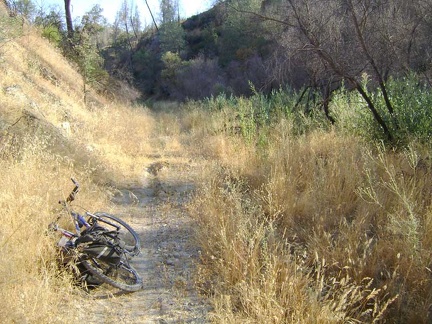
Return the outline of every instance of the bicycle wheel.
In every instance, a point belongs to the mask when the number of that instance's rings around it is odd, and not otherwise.
[[[126,263],[122,261],[119,264],[115,265],[100,259],[92,258],[81,260],[81,264],[96,278],[103,282],[120,289],[129,292],[134,292],[140,290],[143,286],[141,278],[133,267]]]
[[[133,230],[131,226],[124,221],[117,217],[106,213],[100,212],[92,214],[87,214],[90,216],[89,223],[94,225],[94,221],[97,221],[99,225],[104,227],[109,231],[116,231],[119,233],[118,237],[125,242],[125,249],[128,255],[135,256],[139,254],[141,249],[141,244],[140,239],[137,233]]]

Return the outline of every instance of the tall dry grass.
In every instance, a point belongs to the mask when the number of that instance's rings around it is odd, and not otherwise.
[[[69,321],[78,322],[86,317],[79,302],[92,303],[91,299],[82,298],[83,291],[75,286],[71,274],[58,266],[58,251],[55,245],[60,236],[47,232],[48,225],[59,216],[58,200],[65,198],[72,188],[69,178],[74,177],[80,182],[82,189],[74,205],[80,212],[87,208],[91,211],[103,210],[109,212],[113,207],[109,199],[113,184],[121,185],[126,182],[139,182],[148,154],[152,153],[155,141],[151,140],[155,119],[143,108],[117,104],[93,93],[94,104],[85,106],[82,100],[82,79],[69,63],[31,28],[25,26],[23,30],[0,45],[0,167],[2,171],[0,175],[0,253],[2,257],[0,268],[0,322],[5,323],[40,323]],[[66,226],[72,226],[64,214],[60,221]],[[0,27],[9,24],[9,20],[0,20]]]
[[[115,106],[93,111],[82,110],[83,112],[75,114],[68,135],[43,119],[25,118],[14,126],[8,123],[0,138],[0,167],[2,171],[0,178],[0,218],[3,225],[0,230],[0,248],[3,262],[0,267],[1,282],[0,317],[1,322],[22,322],[43,323],[47,321],[77,320],[84,316],[77,300],[84,300],[76,296],[82,293],[73,284],[73,279],[70,273],[61,269],[58,263],[58,251],[55,245],[60,236],[47,233],[48,226],[59,215],[58,200],[65,198],[72,188],[69,178],[74,177],[80,182],[82,189],[74,205],[82,212],[87,209],[91,211],[103,210],[110,213],[113,207],[109,200],[112,190],[111,186],[140,181],[151,142],[148,138],[152,125],[152,118],[145,112],[132,107],[119,107]],[[67,216],[63,214],[62,223],[72,228]],[[91,299],[83,301],[91,304]]]
[[[257,153],[256,145],[244,142],[240,151],[227,151],[203,174],[202,185],[189,209],[198,223],[197,237],[202,249],[202,262],[198,283],[203,291],[213,298],[215,307],[214,318],[217,323],[274,323],[397,322],[426,323],[431,320],[430,309],[432,304],[431,257],[431,194],[432,168],[428,150],[414,143],[404,150],[392,151],[379,145],[371,146],[354,137],[342,136],[333,131],[316,131],[300,136],[293,136],[291,121],[281,120],[272,127],[267,146]],[[224,135],[224,142],[239,144],[238,138],[232,139],[232,135]],[[211,136],[207,136],[204,146],[213,147]],[[248,152],[244,157],[241,150]]]
[[[102,108],[91,111],[87,111],[79,119],[75,119],[76,114],[71,113],[70,124],[70,138],[83,144],[88,152],[97,156],[98,160],[111,174],[113,178],[112,181],[123,183],[136,181],[142,174],[144,166],[148,160],[148,155],[152,153],[155,149],[155,143],[153,136],[155,122],[151,114],[142,107],[132,107],[125,105],[119,105],[113,104]]]
[[[67,195],[72,186],[67,177],[73,176],[81,180],[84,188],[82,204],[96,207],[106,204],[106,197],[91,183],[88,172],[75,170],[70,160],[54,155],[44,150],[48,144],[44,140],[32,137],[24,137],[20,143],[19,152],[16,147],[12,150],[2,141],[0,165],[2,171],[0,175],[0,217],[2,225],[0,229],[0,251],[2,258],[0,269],[1,282],[0,297],[0,320],[4,323],[40,323],[70,320],[77,317],[79,312],[75,299],[78,292],[73,286],[71,275],[61,269],[57,262],[59,255],[55,245],[59,238],[55,233],[48,232],[48,225],[56,219],[58,208],[57,201]]]
[[[74,176],[83,187],[74,205],[82,212],[87,209],[91,211],[103,210],[109,212],[113,207],[109,200],[112,185],[140,181],[146,159],[146,154],[150,153],[151,142],[148,138],[152,125],[152,118],[145,112],[136,108],[119,106],[89,111],[76,105],[71,113],[70,129],[68,133],[45,120],[38,117],[23,117],[17,124],[10,124],[14,119],[6,119],[0,139],[0,166],[2,170],[0,177],[0,218],[3,225],[0,230],[0,248],[3,262],[0,267],[1,282],[0,317],[1,322],[21,322],[42,323],[49,321],[80,320],[84,315],[79,312],[83,309],[76,300],[85,300],[77,297],[83,292],[74,286],[72,275],[58,266],[58,251],[55,245],[60,236],[47,233],[48,226],[59,215],[58,200],[65,198],[72,188],[69,178]],[[62,220],[65,226],[72,226],[64,214]],[[6,105],[1,108],[6,109],[14,106]],[[91,299],[83,301],[91,304]]]

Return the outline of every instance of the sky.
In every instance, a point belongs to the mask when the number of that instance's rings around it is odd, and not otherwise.
[[[124,0],[71,0],[71,7],[73,19],[79,16],[82,17],[84,13],[90,10],[95,4],[99,4],[104,9],[103,14],[111,24],[114,20],[116,14],[119,10],[123,1]],[[179,0],[180,14],[181,18],[186,18],[207,10],[211,7],[212,0]],[[143,25],[152,25],[152,20],[144,0],[129,0],[137,5],[139,10],[142,14],[141,21]],[[37,0],[33,1],[44,8],[47,8],[52,5],[59,5],[62,9],[64,6],[64,0]],[[148,3],[156,19],[159,17],[159,0],[147,0]]]

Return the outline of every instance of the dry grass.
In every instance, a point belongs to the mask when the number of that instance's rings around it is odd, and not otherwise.
[[[431,321],[432,183],[430,151],[414,143],[404,151],[389,151],[379,146],[371,147],[357,139],[341,135],[333,131],[317,131],[293,137],[293,123],[282,119],[267,132],[265,144],[256,145],[252,127],[245,141],[235,111],[223,107],[210,113],[201,109],[199,103],[191,103],[181,111],[174,105],[154,115],[142,108],[110,103],[93,93],[94,104],[84,107],[79,74],[30,29],[23,36],[0,46],[0,114],[0,217],[3,225],[0,230],[1,278],[0,321],[5,322],[46,322],[46,318],[80,318],[74,297],[77,293],[68,274],[59,271],[56,261],[55,237],[46,234],[46,227],[56,217],[55,202],[70,190],[69,176],[76,176],[84,186],[78,203],[94,210],[107,208],[109,191],[95,184],[140,182],[144,169],[157,152],[162,160],[188,150],[195,159],[206,159],[210,166],[203,171],[200,187],[189,209],[198,224],[196,237],[202,249],[202,264],[196,279],[201,291],[213,299],[213,321],[219,323],[294,323],[399,322],[426,323]]]
[[[56,318],[60,321],[75,316],[78,310],[75,306],[76,302],[73,297],[76,293],[71,285],[70,275],[61,271],[56,262],[58,255],[54,244],[59,238],[55,235],[51,235],[47,232],[48,224],[55,220],[56,214],[55,207],[58,200],[64,198],[70,189],[70,185],[66,181],[68,176],[74,176],[82,180],[84,187],[83,204],[94,206],[102,205],[103,201],[101,194],[96,191],[94,185],[90,184],[88,174],[76,172],[68,161],[40,150],[47,145],[34,138],[25,138],[20,150],[20,159],[4,158],[7,152],[3,151],[3,157],[0,161],[2,172],[0,176],[0,218],[3,224],[0,230],[0,247],[2,258],[2,263],[0,267],[1,283],[0,316],[1,322],[40,323],[45,322],[49,318]]]
[[[131,177],[135,177],[142,171],[140,159],[150,151],[153,144],[149,139],[154,127],[154,119],[142,108],[110,103],[103,97],[96,94],[91,94],[94,100],[86,108],[83,102],[82,79],[78,73],[49,45],[47,41],[40,38],[34,30],[29,29],[24,35],[13,42],[7,42],[2,49],[3,59],[0,63],[0,69],[2,77],[0,81],[3,119],[6,128],[20,119],[23,115],[30,114],[37,119],[37,128],[49,126],[57,132],[56,137],[63,137],[62,142],[68,141],[83,151],[84,155],[98,156],[98,161],[86,161],[94,168],[101,164],[106,173],[122,175],[123,180]],[[18,126],[24,128],[28,126],[19,121]]]
[[[109,103],[102,97],[92,93],[94,104],[85,106],[82,101],[82,88],[80,76],[46,41],[38,37],[36,32],[30,29],[16,35],[0,46],[0,168],[0,218],[3,225],[0,230],[0,253],[2,257],[0,268],[0,321],[4,323],[39,323],[68,321],[77,322],[85,316],[77,302],[82,291],[74,287],[71,275],[58,267],[58,253],[56,246],[59,236],[47,233],[48,224],[55,220],[59,213],[57,201],[69,193],[72,187],[69,177],[77,178],[83,187],[75,205],[86,207],[92,211],[101,210],[110,212],[110,188],[98,185],[117,183],[124,181],[139,181],[147,154],[151,154],[153,142],[149,139],[154,126],[154,118],[142,108]],[[64,218],[65,227],[71,224]],[[8,22],[1,20],[0,25]]]
[[[199,223],[198,240],[203,249],[203,263],[198,282],[203,291],[213,296],[215,308],[214,317],[217,323],[292,323],[379,322],[383,321],[425,323],[430,321],[429,311],[432,303],[430,266],[431,258],[431,195],[432,167],[426,150],[414,144],[403,152],[388,151],[379,146],[370,148],[356,138],[342,137],[334,132],[317,131],[303,136],[292,137],[290,122],[282,120],[272,130],[265,154],[259,154],[247,143],[238,152],[246,151],[246,155],[229,153],[221,156],[203,175],[203,185],[189,209]],[[239,144],[237,139],[220,135],[225,142]],[[212,141],[207,141],[208,147],[213,147]]]
[[[87,122],[84,118],[75,122],[87,127],[85,136],[71,133],[67,139],[63,137],[48,123],[39,119],[28,127],[8,126],[0,138],[0,167],[2,171],[0,178],[0,218],[4,225],[0,231],[0,247],[3,261],[0,267],[1,282],[0,321],[5,322],[21,322],[44,323],[48,317],[60,321],[80,318],[76,295],[80,292],[73,287],[71,275],[58,268],[56,243],[59,235],[48,235],[47,230],[48,224],[56,219],[58,208],[57,200],[65,198],[72,188],[69,178],[74,177],[79,180],[83,188],[75,205],[86,207],[92,211],[104,210],[110,213],[109,188],[99,187],[94,183],[101,183],[139,180],[137,174],[142,175],[142,167],[138,163],[143,160],[148,146],[143,136],[148,130],[148,116],[133,109],[117,107],[118,114],[109,114],[106,110],[90,113],[98,118]],[[95,124],[93,120],[103,121],[103,127]],[[112,131],[101,133],[106,126]],[[91,152],[86,148],[90,145],[94,147]],[[64,218],[65,225],[72,225]],[[72,147],[75,151],[68,151],[67,147]]]
[[[142,108],[136,108],[118,105],[114,105],[93,111],[83,118],[75,121],[71,120],[71,138],[83,142],[88,150],[97,156],[103,165],[116,175],[114,180],[117,182],[129,182],[139,178],[142,174],[145,163],[148,161],[147,155],[153,152],[154,141],[152,139],[153,135],[154,121],[153,117]]]

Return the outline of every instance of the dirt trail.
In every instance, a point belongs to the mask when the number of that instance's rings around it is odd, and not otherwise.
[[[193,280],[194,264],[197,260],[199,252],[191,238],[194,227],[193,220],[188,216],[184,206],[195,186],[194,179],[198,165],[191,165],[190,161],[182,161],[178,158],[171,160],[156,159],[143,168],[143,177],[141,183],[132,184],[118,191],[112,200],[115,204],[120,205],[123,211],[120,215],[138,232],[142,241],[142,254],[132,260],[133,265],[143,277],[144,287],[142,291],[129,294],[115,294],[117,290],[110,290],[114,295],[107,295],[107,290],[99,289],[93,293],[97,305],[90,323],[208,323],[207,315],[209,307],[205,300],[196,293]],[[87,324],[90,319],[86,318]]]

